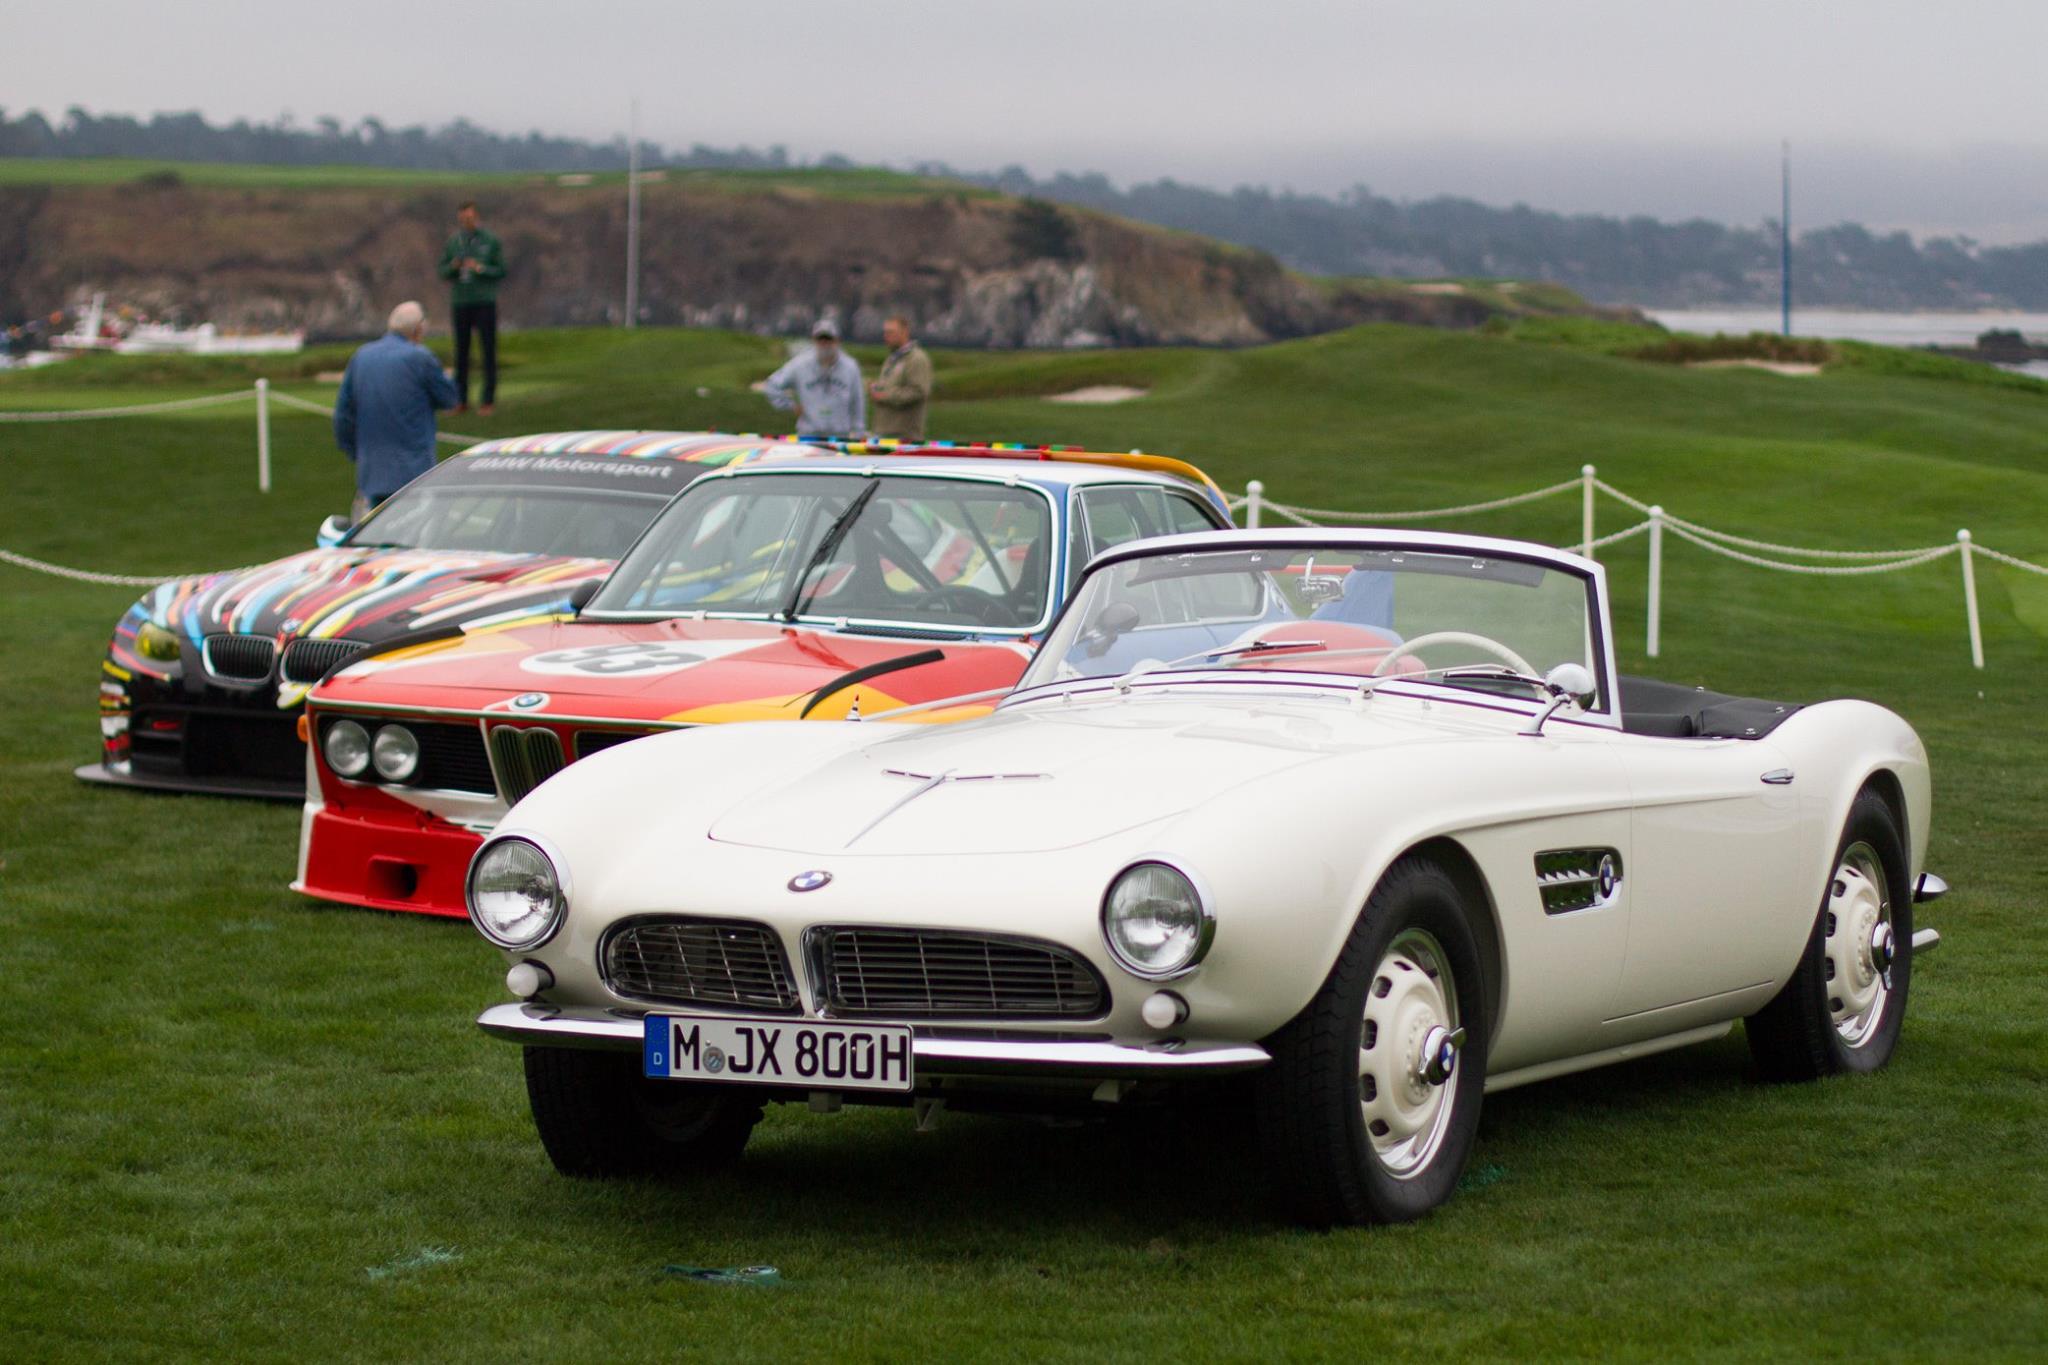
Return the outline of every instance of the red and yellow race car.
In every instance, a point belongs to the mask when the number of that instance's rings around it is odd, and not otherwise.
[[[463,916],[463,880],[474,849],[510,806],[566,765],[601,749],[663,730],[734,720],[881,717],[933,723],[981,714],[1018,678],[1088,558],[1140,537],[1230,526],[1224,497],[1197,468],[1160,457],[1061,450],[846,445],[844,455],[739,465],[705,477],[670,504],[572,620],[476,628],[457,638],[396,645],[331,674],[309,694],[305,730],[313,751],[295,890],[345,904]],[[677,774],[677,780],[744,781],[744,773]]]

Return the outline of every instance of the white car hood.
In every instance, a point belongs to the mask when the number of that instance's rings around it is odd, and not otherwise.
[[[1290,706],[1264,711],[1155,702],[1145,705],[1093,704],[1008,710],[969,725],[897,730],[873,743],[843,752],[789,780],[773,782],[730,807],[708,830],[717,842],[819,854],[892,855],[1032,852],[1071,847],[1177,815],[1233,787],[1367,743],[1386,744],[1392,735],[1363,736],[1351,716],[1318,716]]]

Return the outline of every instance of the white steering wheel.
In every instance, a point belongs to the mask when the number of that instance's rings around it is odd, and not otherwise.
[[[1522,674],[1533,677],[1540,676],[1530,664],[1510,648],[1488,637],[1468,632],[1447,630],[1422,634],[1389,649],[1385,657],[1374,667],[1370,676],[1376,677],[1385,676],[1396,661],[1420,648],[1436,644],[1461,644],[1481,649],[1493,654]]]

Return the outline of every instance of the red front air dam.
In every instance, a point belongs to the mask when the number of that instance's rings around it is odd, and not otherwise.
[[[294,888],[312,897],[371,908],[465,918],[464,881],[470,860],[482,841],[478,835],[447,822],[412,815],[402,818],[366,818],[352,810],[341,814],[327,808],[314,815],[304,882]]]

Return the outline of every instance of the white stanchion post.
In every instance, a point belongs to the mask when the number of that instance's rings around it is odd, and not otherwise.
[[[259,491],[266,493],[271,491],[271,454],[267,378],[258,378],[255,383],[258,450],[258,471]]]
[[[1981,671],[1985,666],[1980,617],[1974,573],[1972,536],[1966,528],[1957,532],[1963,579],[1973,666]]]
[[[1582,531],[1581,554],[1592,558],[1595,552],[1593,544],[1595,537],[1595,489],[1596,467],[1590,463],[1582,466]]]
[[[1664,518],[1662,506],[1651,506],[1649,513],[1649,533],[1648,608],[1646,632],[1646,653],[1649,658],[1659,658],[1661,627],[1661,582]]]
[[[1264,486],[1261,480],[1251,480],[1246,484],[1245,523],[1246,529],[1256,529],[1260,527]]]

